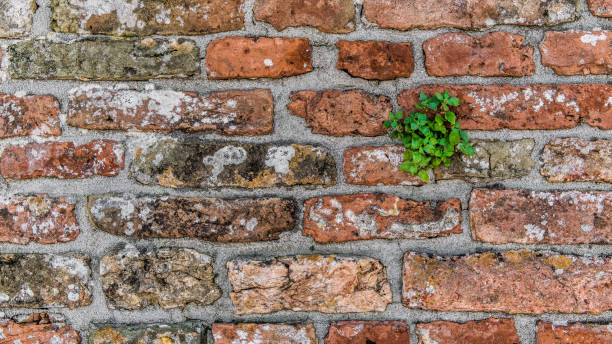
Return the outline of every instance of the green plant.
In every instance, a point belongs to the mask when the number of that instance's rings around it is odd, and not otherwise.
[[[460,124],[456,122],[456,114],[450,108],[460,106],[461,100],[456,97],[451,97],[447,90],[443,93],[435,93],[434,97],[429,97],[421,91],[420,96],[421,103],[414,105],[419,111],[414,111],[404,118],[403,111],[391,112],[389,116],[389,120],[384,122],[384,126],[389,129],[391,138],[400,138],[406,149],[404,156],[404,162],[399,166],[399,170],[408,172],[418,177],[424,182],[429,182],[428,169],[438,167],[441,163],[449,167],[451,158],[458,149],[466,155],[474,155],[474,149],[468,142],[468,137],[466,133],[459,129]]]

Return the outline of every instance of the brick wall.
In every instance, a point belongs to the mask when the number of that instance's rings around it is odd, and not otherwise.
[[[1,177],[0,226],[0,332],[10,343],[118,343],[141,340],[147,343],[520,343],[612,343],[612,83],[612,3],[608,0],[443,1],[373,0],[128,0],[0,0],[0,173]],[[410,109],[420,93],[445,90],[463,99],[457,120],[468,130],[476,155],[454,158],[451,166],[430,171],[430,185],[397,170],[404,149],[386,136],[382,122],[391,110]]]

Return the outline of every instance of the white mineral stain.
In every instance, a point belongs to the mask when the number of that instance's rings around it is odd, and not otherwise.
[[[210,182],[214,184],[217,182],[218,175],[224,171],[225,166],[232,165],[236,165],[241,163],[245,161],[247,157],[247,153],[245,149],[239,146],[228,145],[222,148],[215,152],[213,156],[207,156],[203,158],[203,163],[206,165],[213,166],[212,173],[210,178]]]
[[[282,174],[284,175],[288,173],[290,169],[290,162],[296,154],[295,148],[291,146],[280,146],[276,147],[270,147],[267,152],[265,160],[265,165],[268,167],[272,167],[276,173]]]
[[[592,44],[590,45],[595,46],[597,45],[599,41],[604,41],[607,39],[607,35],[603,32],[602,33],[598,35],[591,33],[586,33],[581,36],[580,39],[583,43],[588,44]]]
[[[531,240],[536,240],[540,241],[544,239],[545,232],[546,231],[536,225],[531,224],[525,225],[524,226],[527,234]]]

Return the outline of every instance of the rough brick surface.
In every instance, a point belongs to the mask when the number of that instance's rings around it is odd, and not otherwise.
[[[311,128],[313,133],[318,134],[337,136],[357,135],[368,136],[376,136],[386,134],[387,130],[383,125],[383,121],[388,118],[389,113],[394,109],[389,97],[368,93],[361,90],[350,90],[346,91],[334,90],[326,90],[324,91],[300,91],[293,94],[287,108],[295,115],[306,119],[306,125]]]
[[[212,325],[212,334],[215,344],[255,343],[271,343],[294,344],[318,344],[314,326],[311,324],[267,324],[245,323],[234,324],[224,323],[217,323]]]
[[[158,306],[165,309],[183,308],[190,304],[202,306],[214,303],[221,295],[220,289],[214,282],[213,262],[211,258],[192,249],[182,248],[163,248],[144,251],[130,245],[126,245],[119,251],[105,255],[100,261],[100,273],[103,289],[109,308],[133,310],[146,308],[150,306]]]
[[[612,16],[612,1],[610,0],[588,0],[588,5],[593,15],[603,17],[611,18]]]
[[[145,80],[165,77],[182,78],[195,75],[200,73],[200,63],[199,50],[194,41],[183,39],[172,40],[147,38],[140,40],[116,40],[105,38],[90,38],[67,43],[63,43],[50,40],[32,40],[16,43],[8,47],[10,77],[17,79],[67,79],[90,80]]]
[[[323,32],[332,33],[347,33],[355,30],[355,7],[352,0],[256,0],[254,6],[254,16],[256,20],[264,21],[273,25],[275,29],[280,31],[289,27],[304,26],[311,26]]]
[[[416,333],[420,344],[427,344],[431,343],[444,344],[487,344],[491,343],[502,344],[519,344],[520,340],[514,324],[514,319],[501,319],[491,318],[479,321],[470,321],[462,324],[446,321],[439,321],[428,323],[423,323],[417,324]]]
[[[522,190],[499,190],[477,189],[472,191],[470,202],[470,219],[472,236],[476,240],[498,244],[512,243],[535,244],[612,244],[612,193],[608,192],[557,191],[549,192],[541,192]]]
[[[598,314],[612,309],[612,291],[609,286],[612,282],[612,262],[609,257],[588,257],[566,256],[548,252],[523,251],[490,252],[454,257],[431,257],[414,253],[407,253],[404,257],[403,280],[403,303],[405,307],[443,311],[475,311],[540,314],[549,312]]]
[[[408,323],[401,321],[342,321],[332,323],[324,343],[327,344],[404,344],[410,344],[410,329]]]
[[[542,64],[547,67],[552,68],[556,74],[563,75],[612,74],[612,31],[572,31],[559,32],[553,31],[548,31],[544,33],[544,38],[539,47],[542,58]]]
[[[308,199],[304,205],[304,217],[303,234],[311,236],[318,242],[325,243],[357,240],[380,239],[422,238],[449,235],[453,233],[461,233],[461,203],[459,199],[454,199],[434,204],[434,202],[418,202],[407,200],[389,194],[372,193],[368,194],[339,195]]]
[[[428,40],[423,43],[423,50],[425,54],[425,66],[429,75],[436,76],[456,76],[471,75],[492,77],[493,76],[511,76],[518,77],[532,75],[535,71],[535,64],[533,60],[533,47],[526,45],[524,36],[502,32],[493,32],[479,36],[472,36],[465,33],[447,33]]]
[[[510,24],[515,25],[556,25],[574,20],[578,15],[575,2],[570,0],[528,0],[519,2],[507,0],[500,0],[485,2],[474,0],[462,0],[458,1],[450,0],[405,1],[391,0],[364,0],[363,7],[363,14],[365,19],[376,24],[381,27],[401,30],[422,29],[434,29],[442,27],[450,27],[464,29],[483,29],[498,25]]]
[[[23,145],[15,145],[5,148],[0,159],[0,174],[6,178],[13,179],[28,179],[42,177],[71,178],[84,178],[96,175],[109,176],[116,176],[124,166],[124,152],[121,144],[110,140],[98,140],[77,146],[72,142],[56,142],[30,143]]]
[[[22,196],[0,197],[0,241],[18,244],[26,244],[33,242],[44,244],[51,244],[61,242],[68,242],[76,239],[80,232],[75,212],[75,205],[64,198],[51,198],[46,195],[37,195],[33,196]]]
[[[333,158],[318,147],[296,145],[248,144],[213,142],[205,145],[195,142],[180,142],[172,140],[165,140],[143,149],[139,149],[131,170],[132,175],[141,183],[148,185],[157,184],[168,187],[189,187],[204,188],[225,187],[260,188],[278,186],[311,185],[334,185],[336,180],[336,167]]]
[[[80,88],[73,90],[68,107],[68,124],[81,128],[101,130],[128,130],[135,129],[145,131],[168,132],[179,130],[194,132],[211,130],[228,135],[260,135],[272,133],[274,126],[274,102],[270,90],[224,91],[211,93],[209,97],[201,96],[196,93],[167,90],[157,90],[139,91],[130,89],[102,88],[93,86]]]
[[[341,258],[333,256],[309,255],[310,256],[281,257],[266,261],[253,261],[241,260],[227,262],[228,278],[232,287],[230,295],[236,314],[268,313],[282,310],[303,311],[316,311],[326,313],[335,313],[383,311],[392,300],[391,291],[384,266],[377,260],[369,258]]]
[[[336,43],[338,50],[337,69],[343,70],[352,76],[370,80],[390,80],[403,77],[408,78],[414,70],[414,61],[411,43],[394,43],[382,41],[348,41],[342,40]]]
[[[602,140],[590,141],[579,138],[567,138],[563,139],[552,139],[544,148],[541,155],[542,165],[540,172],[549,182],[584,182],[588,181],[597,182],[612,182],[612,141],[608,140]]]
[[[61,129],[59,117],[60,107],[59,103],[55,97],[51,96],[40,96],[34,95],[22,96],[0,93],[0,138],[5,138],[17,136],[33,135],[48,136],[57,136],[61,135]],[[0,61],[2,57],[0,52]]]
[[[243,0],[189,0],[185,1],[149,0],[116,1],[112,0],[91,1],[82,0],[51,0],[51,28],[57,32],[88,34],[101,34],[119,36],[174,35],[200,35],[242,29],[244,24]]]
[[[485,140],[470,140],[470,144],[474,147],[475,153],[473,156],[467,156],[458,152],[452,157],[450,166],[448,167],[442,165],[434,170],[437,180],[460,179],[475,183],[497,181],[508,179],[519,178],[528,175],[533,168],[535,164],[531,156],[535,143],[533,139],[522,139],[509,142]]]
[[[304,38],[274,38],[260,37],[256,38],[238,37],[226,37],[214,40],[207,46],[206,59],[207,74],[209,79],[256,78],[282,78],[307,73],[313,70],[311,58],[312,48],[308,39]]]
[[[80,344],[81,340],[79,333],[71,328],[61,320],[52,315],[44,313],[33,313],[35,314],[21,316],[10,319],[0,319],[0,333],[2,333],[2,343],[9,343],[34,344],[42,343]]]
[[[201,327],[194,323],[177,323],[173,324],[154,324],[132,325],[102,324],[97,324],[89,327],[89,344],[118,344],[131,343],[154,344],[207,344],[206,336]]]
[[[398,102],[408,114],[415,110],[414,105],[419,103],[419,93],[423,92],[429,95],[446,90],[452,95],[461,99],[462,103],[455,112],[462,129],[475,130],[494,130],[506,128],[516,130],[534,129],[547,130],[572,128],[584,123],[606,130],[612,129],[612,104],[607,100],[612,92],[612,86],[604,84],[565,84],[555,85],[537,84],[524,86],[502,85],[443,85],[427,85],[413,89],[403,91],[398,96]]]
[[[378,147],[370,146],[368,147],[351,147],[344,152],[344,174],[345,182],[349,184],[366,185],[423,185],[423,182],[417,177],[405,172],[397,170],[405,158],[403,156],[405,149],[403,146],[380,146]]]
[[[32,26],[32,17],[37,7],[36,0],[5,0],[0,3],[0,38],[11,38],[24,37],[30,34]]]
[[[536,344],[569,344],[573,343],[592,344],[603,344],[612,343],[612,332],[609,325],[582,323],[574,323],[566,325],[556,324],[542,321],[538,321],[537,326]]]
[[[244,242],[274,240],[278,239],[280,233],[292,230],[295,223],[293,216],[295,206],[293,201],[278,198],[256,199],[238,199],[228,200],[208,198],[158,197],[138,197],[127,195],[103,195],[89,196],[87,206],[90,219],[96,228],[113,234],[138,238],[193,238],[217,242]]]
[[[42,254],[2,254],[0,258],[0,275],[2,279],[0,286],[0,307],[39,308],[62,307],[75,308],[89,305],[92,301],[92,296],[89,289],[91,282],[91,272],[89,266],[89,257],[80,254],[64,255]]]

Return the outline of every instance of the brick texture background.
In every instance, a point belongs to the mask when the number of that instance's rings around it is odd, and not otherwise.
[[[441,1],[375,0],[131,0],[0,0],[0,329],[4,340],[23,343],[317,343],[395,344],[400,343],[610,343],[612,339],[612,57],[612,2],[608,0]],[[382,122],[391,110],[410,110],[420,90],[430,93],[447,89],[464,100],[457,115],[475,146],[475,156],[454,158],[451,167],[432,170],[430,185],[397,170],[404,149],[386,135]]]

